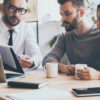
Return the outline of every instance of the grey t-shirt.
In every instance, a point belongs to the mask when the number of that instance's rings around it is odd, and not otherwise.
[[[70,64],[74,64],[81,63],[86,64],[91,67],[96,68],[94,69],[100,70],[100,32],[98,30],[96,25],[92,25],[94,26],[91,29],[91,30],[84,34],[80,35],[76,35],[74,31],[69,32],[69,33],[67,32],[64,34],[59,35],[58,39],[57,40],[50,53],[45,57],[43,61],[43,66],[46,63],[51,61],[54,60],[60,61],[60,60],[63,56],[66,53],[69,60]]]

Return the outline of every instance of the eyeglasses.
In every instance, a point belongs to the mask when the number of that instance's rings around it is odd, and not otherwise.
[[[18,8],[12,5],[9,4],[7,5],[9,12],[14,13],[15,13],[17,10],[20,15],[24,15],[27,11],[26,9],[22,8]]]

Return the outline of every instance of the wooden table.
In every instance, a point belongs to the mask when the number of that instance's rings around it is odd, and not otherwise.
[[[46,75],[44,71],[40,70],[36,71],[32,74],[25,77],[26,78],[17,79],[17,81],[33,82],[37,82],[48,81],[48,87],[57,89],[62,90],[64,90],[70,93],[71,93],[72,96],[61,100],[100,100],[100,96],[84,97],[77,97],[73,95],[71,91],[73,87],[74,88],[79,88],[94,87],[100,87],[100,80],[86,80],[88,81],[84,80],[75,80],[74,76],[65,75],[63,74],[58,74],[60,75],[56,78],[46,78]],[[22,89],[16,88],[18,89],[12,88],[8,88],[6,83],[0,83],[0,97],[4,98],[6,100],[12,100],[5,96],[8,94],[16,93],[26,91],[30,91],[30,89]],[[0,99],[0,100],[4,100],[2,99]]]

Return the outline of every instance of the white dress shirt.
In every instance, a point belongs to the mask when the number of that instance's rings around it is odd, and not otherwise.
[[[20,56],[22,55],[24,50],[25,50],[25,55],[27,55],[32,58],[30,59],[34,62],[35,66],[39,66],[41,63],[42,59],[42,55],[41,55],[39,47],[36,42],[36,37],[34,31],[33,33],[32,25],[31,27],[28,23],[22,22],[20,22],[15,28],[15,30],[13,34],[13,49],[15,53],[19,56]],[[8,30],[9,30],[7,26],[4,24],[3,20],[0,20],[0,44],[8,45],[9,38],[9,34]]]

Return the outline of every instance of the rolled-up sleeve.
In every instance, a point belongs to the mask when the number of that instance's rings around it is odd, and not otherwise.
[[[52,49],[44,58],[42,64],[43,66],[47,63],[52,61],[55,60],[59,62],[60,60],[63,56],[65,52],[65,48],[64,39],[64,34],[60,34],[62,35],[59,35],[57,39],[55,44],[54,45]]]

